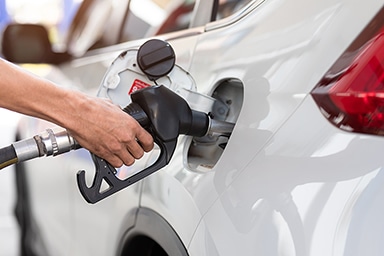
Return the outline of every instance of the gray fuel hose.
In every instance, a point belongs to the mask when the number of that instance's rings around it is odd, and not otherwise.
[[[81,147],[74,139],[73,137],[69,135],[65,129],[59,127],[52,129],[47,129],[46,131],[31,138],[15,142],[9,146],[0,149],[0,170],[10,165],[21,162],[38,157],[47,156],[55,156]]]
[[[0,149],[0,169],[2,169],[10,165],[14,164],[18,162],[18,159],[14,148],[13,145],[11,145]]]

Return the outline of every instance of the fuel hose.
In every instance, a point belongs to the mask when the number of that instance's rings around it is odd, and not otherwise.
[[[0,149],[0,169],[2,169],[10,165],[14,164],[18,162],[18,159],[14,148],[13,145],[11,145]]]
[[[0,149],[0,170],[10,165],[21,162],[38,157],[47,156],[55,156],[81,147],[74,139],[73,137],[69,135],[65,129],[58,127],[52,129],[48,129],[40,134],[36,135],[32,138],[30,138],[18,141],[10,145]]]

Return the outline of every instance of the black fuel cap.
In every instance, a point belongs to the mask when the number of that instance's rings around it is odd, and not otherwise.
[[[157,39],[151,39],[140,46],[137,56],[137,61],[139,66],[143,73],[147,75],[150,80],[154,81],[161,77],[167,75],[173,68],[175,64],[175,54],[173,49],[170,44],[164,41]]]

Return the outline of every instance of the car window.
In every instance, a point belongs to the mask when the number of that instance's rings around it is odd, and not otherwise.
[[[184,0],[170,12],[160,27],[158,27],[154,34],[156,35],[181,30],[190,27],[190,23],[192,18],[192,13],[195,6],[195,0]],[[236,12],[250,2],[252,0],[211,0],[211,4],[217,6],[217,8],[213,7],[212,10],[212,21],[220,20],[229,16]]]
[[[121,42],[146,37],[187,29],[190,25],[192,14],[196,0],[131,0],[129,13],[124,27],[124,31],[122,35]],[[214,12],[214,20],[219,20],[229,16],[243,7],[252,0],[211,0],[213,4],[218,4],[218,8]]]
[[[67,41],[68,52],[75,56],[80,56],[89,50],[113,45],[119,43],[170,32],[186,29],[190,26],[195,0],[89,0],[83,0],[70,28]],[[252,0],[211,0],[213,4],[219,5],[217,9],[213,8],[213,13],[214,20],[219,20],[229,16],[250,2]]]
[[[125,16],[129,1],[121,0],[83,0],[75,17],[69,29],[67,40],[67,51],[75,56],[82,56],[87,50],[108,46],[117,43],[119,33],[122,22]]]
[[[189,27],[192,16],[192,12],[195,4],[195,0],[185,0],[177,5],[171,12],[169,12],[168,16],[163,22],[160,27],[158,27],[154,34],[156,35],[180,30],[185,29]],[[222,19],[227,17],[231,15],[243,7],[252,0],[212,0],[212,4],[218,6],[218,8],[213,8],[213,21]]]
[[[159,34],[175,31],[188,28],[190,19],[195,0],[131,0],[128,14],[124,26],[120,41],[123,42],[140,38],[153,36]]]
[[[186,29],[189,27],[191,18],[192,18],[192,12],[195,4],[195,0],[186,0],[188,1],[184,1],[176,6],[169,12],[167,17],[157,29],[154,33],[155,34],[162,34],[181,30]]]
[[[76,56],[80,56],[89,50],[113,45],[118,43],[142,38],[148,36],[152,36],[161,33],[184,29],[188,27],[191,13],[194,5],[195,0],[83,0],[70,28],[66,43],[68,52]]]
[[[219,20],[227,17],[231,15],[239,10],[249,3],[252,0],[219,0],[219,6],[217,11],[216,18],[215,20]]]

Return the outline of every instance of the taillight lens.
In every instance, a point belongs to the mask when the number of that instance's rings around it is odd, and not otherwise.
[[[384,7],[379,12],[330,69],[312,91],[311,94],[315,101],[329,121],[338,127],[345,130],[364,133],[375,134],[384,134]]]

